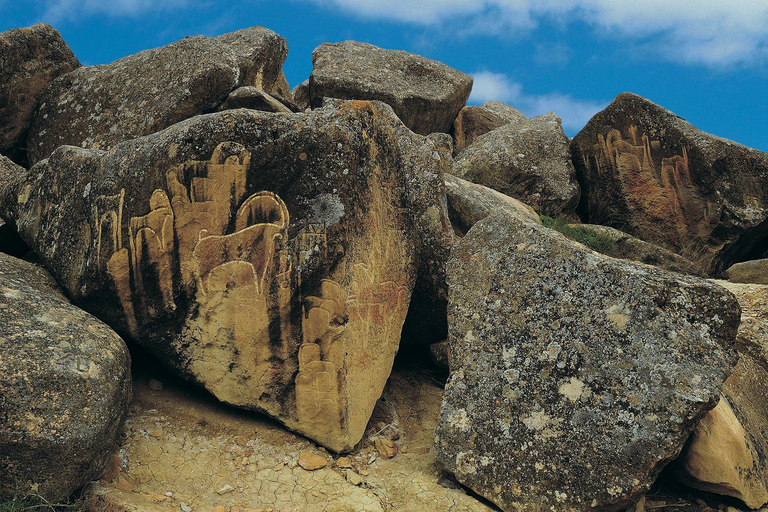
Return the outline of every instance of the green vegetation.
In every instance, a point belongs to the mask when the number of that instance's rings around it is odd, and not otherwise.
[[[544,226],[548,228],[553,229],[597,252],[608,255],[612,255],[616,249],[614,239],[605,235],[591,231],[577,228],[570,226],[568,220],[562,217],[554,218],[543,215],[540,218]]]
[[[82,510],[82,504],[80,500],[74,500],[70,503],[60,504],[51,504],[42,498],[34,496],[25,496],[16,498],[0,500],[0,512],[58,512],[73,512]]]

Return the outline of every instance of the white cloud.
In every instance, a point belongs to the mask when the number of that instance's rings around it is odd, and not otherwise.
[[[104,15],[112,17],[133,17],[150,12],[164,11],[189,6],[190,0],[45,0],[43,20],[47,22],[56,22],[66,19],[76,19],[84,16],[99,15]]]
[[[472,32],[501,34],[521,29],[533,29],[544,19],[555,19],[563,23],[571,21],[584,21],[592,25],[596,30],[640,44],[648,50],[671,60],[712,66],[762,63],[768,60],[768,2],[764,0],[652,0],[632,1],[610,0],[425,0],[404,3],[400,0],[308,0],[323,5],[337,7],[364,17],[390,19],[429,26],[443,25],[458,33]]]
[[[557,92],[545,94],[529,94],[525,92],[523,85],[513,80],[505,74],[486,71],[482,71],[473,74],[474,82],[472,93],[469,102],[473,104],[479,104],[486,101],[497,100],[505,102],[529,116],[535,116],[554,111],[563,121],[563,127],[566,132],[573,134],[579,131],[593,115],[606,107],[609,102],[599,102],[574,98],[569,95]]]

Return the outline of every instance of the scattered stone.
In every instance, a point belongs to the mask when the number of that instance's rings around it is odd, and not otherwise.
[[[580,190],[570,155],[568,140],[562,129],[560,119],[552,113],[527,120],[508,124],[482,135],[470,146],[460,153],[455,162],[453,172],[456,176],[488,187],[520,200],[534,208],[538,213],[551,216],[572,214],[579,201]]]
[[[353,485],[357,486],[361,484],[363,480],[361,476],[355,472],[348,468],[345,472],[345,477],[348,482]]]
[[[508,511],[519,507],[562,510],[617,509],[629,507],[649,489],[662,468],[677,455],[700,418],[718,402],[720,389],[734,366],[733,342],[739,322],[739,307],[732,295],[714,283],[599,255],[551,230],[501,210],[479,222],[454,246],[447,270],[450,290],[449,317],[451,369],[436,435],[437,460],[461,482]]]
[[[173,493],[169,491],[164,494],[167,497],[172,497],[173,495]]]
[[[42,268],[0,253],[0,390],[0,475],[0,495],[11,496],[33,492],[52,502],[64,500],[75,490],[100,476],[116,447],[131,396],[130,356],[123,340],[102,322],[71,305],[63,295],[52,277]]]
[[[763,258],[734,264],[727,269],[726,274],[729,281],[736,283],[768,284],[768,259]]]
[[[637,95],[626,93],[620,95],[603,111],[595,115],[570,144],[582,191],[580,209],[587,222],[612,226],[651,243],[662,245],[718,274],[736,262],[763,257],[761,253],[766,238],[763,224],[768,215],[768,154],[701,131],[671,112]]]
[[[217,494],[222,495],[231,492],[235,490],[231,485],[228,484],[217,490]]]
[[[328,462],[326,458],[319,455],[313,453],[305,452],[300,455],[298,461],[298,465],[304,469],[308,471],[314,471],[323,468],[327,466]]]
[[[0,123],[0,153],[9,155],[17,161],[23,161],[27,158],[22,149],[30,126],[35,108],[39,100],[56,78],[77,68],[81,65],[59,33],[47,24],[40,23],[30,27],[10,30],[0,33]]]
[[[382,49],[369,44],[352,41],[346,41],[341,43],[323,44],[316,48],[312,53],[313,69],[309,79],[309,97],[312,108],[321,106],[325,97],[355,100],[378,100],[389,104],[407,127],[418,134],[425,135],[435,132],[447,133],[461,108],[465,105],[472,87],[473,78],[436,61],[403,51]]]
[[[192,512],[193,509],[190,506],[183,502],[181,502],[180,505],[182,512]]]
[[[30,179],[14,181],[3,201],[23,236],[79,304],[131,338],[190,380],[203,385],[219,399],[233,405],[263,412],[337,452],[349,450],[359,441],[392,367],[415,279],[418,247],[408,200],[405,157],[399,150],[399,137],[381,103],[349,102],[304,114],[278,115],[242,109],[195,117],[156,134],[122,143],[109,152],[63,147],[30,171]]]
[[[515,109],[497,101],[491,101],[479,106],[467,106],[461,109],[453,123],[452,131],[453,141],[453,153],[456,157],[464,148],[470,145],[480,136],[502,126],[514,122],[524,122],[528,120],[526,116]]]
[[[256,87],[252,86],[245,86],[237,89],[230,93],[224,102],[219,108],[219,110],[226,110],[240,108],[244,108],[276,113],[292,113],[292,111],[282,103],[273,97]]]
[[[155,379],[150,379],[149,384],[150,389],[154,391],[161,391],[163,388],[163,383]]]
[[[398,451],[398,447],[396,443],[390,439],[382,438],[376,438],[374,441],[374,447],[376,451],[381,458],[387,459],[391,459],[396,455]]]
[[[340,468],[347,469],[352,468],[352,464],[351,460],[347,457],[341,457],[336,461],[336,465]]]
[[[106,150],[120,142],[156,132],[193,116],[216,110],[233,90],[243,86],[255,86],[280,100],[290,101],[290,94],[281,68],[288,50],[286,41],[276,33],[261,27],[253,27],[211,38],[200,36],[188,37],[161,48],[146,50],[105,65],[82,67],[63,76],[52,85],[41,99],[30,130],[28,148],[31,164],[47,158],[58,146],[67,145]]]
[[[447,339],[441,342],[430,345],[430,355],[433,362],[439,367],[447,369],[450,367],[450,347]]]

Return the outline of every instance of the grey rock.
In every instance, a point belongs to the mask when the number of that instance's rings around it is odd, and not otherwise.
[[[538,213],[551,216],[572,214],[578,203],[580,191],[573,165],[571,161],[568,140],[562,129],[560,119],[552,113],[527,120],[507,124],[480,136],[459,154],[455,162],[453,174],[461,178],[492,188],[532,206]]]
[[[458,155],[464,148],[470,145],[480,136],[502,126],[515,122],[523,122],[529,120],[525,115],[513,108],[499,101],[491,101],[479,106],[467,106],[461,109],[453,123],[452,130],[454,145],[454,156]]]
[[[238,88],[230,94],[219,108],[219,110],[227,110],[239,108],[244,108],[276,113],[292,113],[292,111],[282,103],[268,94],[254,86],[247,86]]]
[[[12,156],[16,161],[23,161],[26,157],[23,150],[33,114],[39,100],[57,77],[78,68],[80,64],[59,33],[47,24],[40,23],[30,27],[10,30],[0,33],[0,153]]]
[[[323,44],[314,50],[312,55],[313,69],[309,81],[309,97],[312,108],[321,106],[325,97],[354,100],[378,100],[390,105],[407,127],[418,134],[427,135],[433,132],[448,132],[457,114],[466,103],[472,88],[473,78],[439,62],[399,50],[386,50],[369,44],[352,41],[346,41],[341,43]]]
[[[732,294],[710,282],[599,255],[555,232],[501,210],[479,222],[454,246],[448,266],[451,369],[436,434],[437,460],[461,482],[506,510],[619,510],[629,506],[648,490],[663,467],[677,456],[700,418],[718,403],[720,389],[736,363],[733,342],[739,322],[739,306]]]
[[[161,48],[146,50],[105,65],[83,67],[63,76],[53,84],[41,100],[30,130],[28,149],[30,160],[33,164],[47,157],[59,146],[67,145],[106,150],[120,142],[159,131],[187,118],[214,111],[234,89],[244,86],[254,86],[282,101],[291,102],[290,92],[281,68],[288,51],[286,41],[276,33],[262,27],[253,27],[211,38],[200,36],[188,37]]]
[[[130,356],[123,340],[105,324],[70,304],[62,294],[55,281],[44,269],[0,253],[0,400],[0,495],[7,496],[35,493],[52,502],[64,500],[74,491],[99,476],[110,454],[115,451],[131,396]]]
[[[310,107],[309,94],[309,79],[308,79],[298,85],[293,89],[292,94],[299,111],[304,111]]]
[[[752,260],[734,264],[727,269],[726,274],[729,281],[736,283],[768,284],[768,259],[762,259]]]

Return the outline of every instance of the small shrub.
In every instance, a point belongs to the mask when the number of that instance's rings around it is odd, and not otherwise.
[[[553,229],[597,252],[608,255],[612,255],[616,249],[615,240],[609,236],[591,231],[570,226],[567,219],[563,217],[554,218],[542,215],[540,218],[544,226],[548,228]]]

